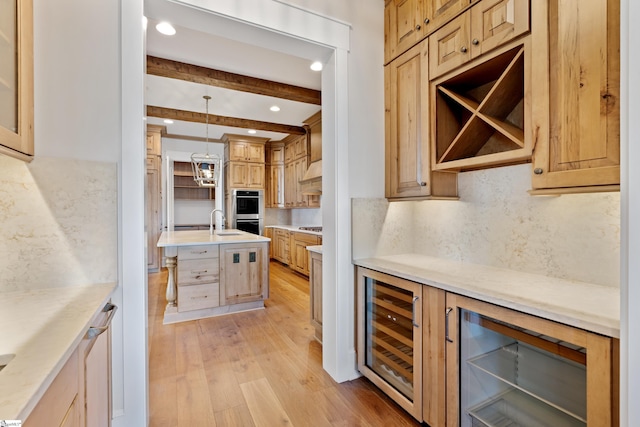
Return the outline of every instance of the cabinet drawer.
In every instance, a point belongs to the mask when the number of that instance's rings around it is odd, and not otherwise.
[[[178,311],[181,312],[209,308],[218,307],[220,302],[219,287],[219,283],[208,283],[204,284],[182,286],[178,287]]]
[[[186,246],[178,247],[178,259],[181,260],[197,259],[214,258],[219,258],[219,249],[217,245],[199,245],[197,246]]]
[[[178,277],[177,282],[179,286],[190,284],[195,284],[213,282],[217,282],[219,279],[219,258],[212,258],[210,259],[179,260],[177,268]]]

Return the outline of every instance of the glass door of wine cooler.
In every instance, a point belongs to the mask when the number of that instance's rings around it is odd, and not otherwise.
[[[359,338],[358,359],[360,371],[375,384],[382,389],[415,417],[421,419],[422,368],[421,364],[422,332],[420,328],[421,310],[421,285],[371,271],[362,272],[359,268]]]

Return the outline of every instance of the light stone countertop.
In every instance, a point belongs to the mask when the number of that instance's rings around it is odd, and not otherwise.
[[[157,243],[157,247],[191,246],[189,245],[214,245],[234,243],[245,243],[268,242],[272,240],[266,237],[234,229],[225,229],[212,235],[206,230],[165,231],[161,235]]]
[[[307,246],[306,249],[310,252],[312,252],[317,253],[322,255],[322,245],[316,245],[312,246]]]
[[[304,227],[305,226],[289,225],[267,225],[269,226],[265,226],[265,228],[278,228],[290,231],[292,231],[310,234],[318,236],[322,236],[322,232],[318,232],[307,230],[301,230],[300,227]]]
[[[15,356],[0,373],[0,420],[25,420],[67,361],[86,333],[94,316],[103,308],[115,288],[115,282],[88,286],[55,288],[0,293],[0,355],[15,354]]]
[[[556,278],[487,266],[413,254],[396,255],[354,260],[354,264],[360,266],[487,302],[612,337],[620,338],[620,294],[618,288]]]

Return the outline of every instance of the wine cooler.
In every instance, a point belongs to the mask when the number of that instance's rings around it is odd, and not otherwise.
[[[532,316],[478,302],[466,304],[467,299],[458,297],[458,301],[466,301],[455,306],[447,298],[447,363],[449,396],[447,424],[463,427],[493,427],[512,426],[535,427],[558,427],[611,426],[611,375],[610,342],[608,338]]]
[[[421,361],[422,331],[420,327],[421,311],[421,285],[392,277],[374,271],[359,269],[358,274],[358,367],[363,374],[384,391],[417,419],[421,420],[422,396],[422,370]]]

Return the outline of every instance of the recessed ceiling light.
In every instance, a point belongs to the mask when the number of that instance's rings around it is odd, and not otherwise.
[[[248,133],[251,134],[256,134],[257,132],[258,131],[251,129],[253,130],[248,130]]]
[[[312,71],[321,71],[323,67],[322,63],[318,61],[314,62],[313,62],[310,67]]]
[[[156,30],[163,34],[170,36],[176,34],[176,31],[174,27],[169,23],[165,21],[162,21],[156,25]]]
[[[172,124],[174,123],[173,120],[167,119],[165,119],[163,120],[165,124]]]
[[[274,112],[276,112],[280,111],[280,107],[276,106],[278,105],[274,105],[270,107],[270,110]]]

